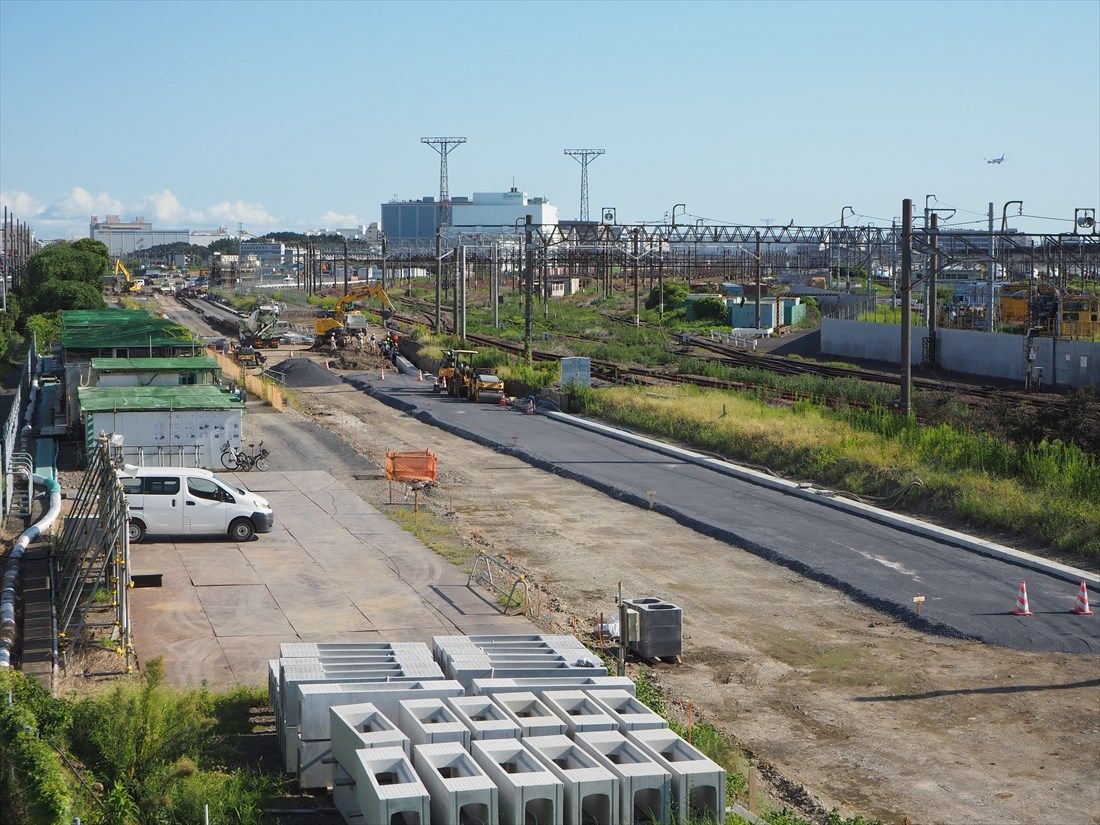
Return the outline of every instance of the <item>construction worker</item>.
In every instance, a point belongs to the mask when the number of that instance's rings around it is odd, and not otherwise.
[[[362,354],[364,350],[364,344],[365,336],[363,330],[358,330],[356,337],[356,344],[358,353]]]
[[[329,346],[330,352],[337,352],[337,342],[336,337],[334,333],[330,333]]]
[[[369,352],[374,355],[377,351],[376,342],[376,336],[372,333],[369,337]]]

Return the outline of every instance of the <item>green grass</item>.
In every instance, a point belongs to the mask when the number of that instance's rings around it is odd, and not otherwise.
[[[767,467],[784,474],[867,496],[888,498],[887,504],[923,508],[930,505],[974,525],[1031,536],[1064,551],[1092,559],[1100,558],[1100,464],[1076,447],[1055,441],[1021,446],[982,434],[967,433],[946,425],[926,427],[882,409],[868,410],[851,407],[829,410],[807,401],[790,408],[776,408],[736,393],[682,386],[659,388],[617,388],[574,392],[577,403],[589,414],[648,433]]]
[[[409,532],[442,557],[459,567],[467,565],[474,554],[465,541],[456,527],[442,517],[425,508],[421,508],[415,513],[411,508],[399,507],[384,507],[383,511],[404,529]]]

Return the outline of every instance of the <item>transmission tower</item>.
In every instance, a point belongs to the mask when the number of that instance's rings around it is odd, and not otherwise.
[[[581,166],[581,172],[580,221],[589,221],[589,199],[588,166],[597,157],[604,154],[606,150],[600,149],[565,149],[564,154],[573,157]]]
[[[460,145],[467,142],[467,137],[422,137],[421,143],[430,145],[440,156],[439,227],[451,226],[452,212],[449,198],[448,175],[448,154]]]

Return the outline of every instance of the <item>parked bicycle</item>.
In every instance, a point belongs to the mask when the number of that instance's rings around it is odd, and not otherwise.
[[[223,451],[221,455],[221,462],[226,469],[231,470],[249,471],[255,469],[266,472],[270,467],[269,457],[270,453],[263,445],[262,440],[257,448],[251,452],[236,449],[228,440],[223,447]],[[247,446],[251,449],[258,445],[251,443]]]

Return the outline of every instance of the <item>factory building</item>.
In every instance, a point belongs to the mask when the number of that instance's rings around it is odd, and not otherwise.
[[[284,243],[266,240],[241,241],[240,257],[254,256],[257,260],[258,265],[263,268],[273,268],[281,266],[289,261],[288,254]]]
[[[180,243],[207,246],[216,241],[230,238],[229,229],[223,226],[213,229],[190,230],[186,229],[158,230],[142,216],[137,216],[131,221],[122,220],[119,215],[108,215],[103,220],[93,214],[90,219],[89,237],[104,243],[112,257],[125,257],[163,244]]]
[[[544,197],[532,197],[513,188],[506,192],[479,192],[470,197],[454,197],[451,201],[451,223],[453,231],[467,233],[511,233],[510,229],[530,215],[535,224],[558,224],[558,209]],[[434,239],[440,206],[437,199],[429,196],[418,200],[389,202],[381,205],[383,231],[388,240],[419,240],[428,241]]]

